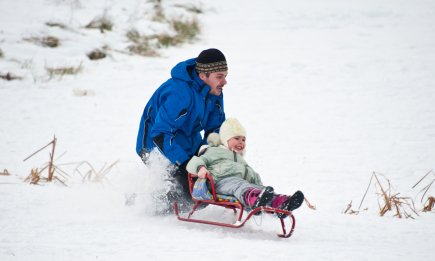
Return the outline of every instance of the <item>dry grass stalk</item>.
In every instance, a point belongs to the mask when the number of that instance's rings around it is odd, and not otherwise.
[[[345,210],[342,212],[345,214],[353,215],[357,215],[362,211],[360,210],[353,210],[352,207],[352,200],[347,206]],[[368,210],[366,209],[368,208],[364,209],[362,210],[364,211]]]
[[[433,196],[429,196],[426,202],[428,203],[424,206],[423,211],[424,212],[429,212],[433,210],[435,203],[435,198]]]
[[[41,178],[40,174],[42,174],[37,170],[39,169],[32,169],[31,172],[28,177],[26,177],[24,181],[27,182],[31,181],[30,182],[30,184],[34,184],[37,185]]]
[[[11,175],[10,174],[7,169],[3,169],[5,170],[2,172],[0,172],[0,175],[7,176]]]
[[[352,200],[347,206],[345,210],[344,209],[343,213],[348,214],[356,214],[351,210],[352,206]],[[352,213],[348,213],[351,211],[352,211]]]
[[[435,178],[431,178],[433,179],[425,186],[421,189],[419,193],[421,193],[423,192],[421,199],[422,204],[424,199],[424,198],[426,194],[427,194],[435,180]],[[431,174],[433,174],[433,176],[435,176],[435,172],[432,170],[431,170],[423,176],[412,188],[416,188],[416,186],[417,186]]]
[[[56,176],[54,176],[53,180],[54,180],[61,183],[62,185],[67,186],[66,182],[65,181],[60,179]]]
[[[306,197],[304,197],[304,201],[305,203],[310,209],[315,210],[316,210],[316,206],[311,204]]]
[[[88,161],[84,161],[77,163],[66,163],[59,165],[54,164],[55,160],[54,157],[57,140],[55,136],[53,140],[23,160],[25,161],[37,154],[51,145],[51,151],[49,154],[49,161],[40,169],[32,169],[30,174],[25,180],[25,182],[30,182],[30,184],[38,184],[41,182],[58,182],[67,187],[66,181],[72,176],[60,168],[60,166],[71,165],[75,165],[75,169],[73,170],[73,174],[76,172],[82,176],[82,181],[100,182],[107,181],[106,176],[119,161],[118,160],[109,165],[106,164],[97,171],[95,169]],[[45,171],[48,173],[46,178],[42,175]],[[87,168],[86,169],[83,175],[83,167]],[[57,158],[57,159],[64,155],[63,154]]]
[[[57,140],[56,136],[55,138],[54,136],[53,140],[46,145],[36,151],[29,156],[24,159],[23,161],[25,161],[37,154],[46,148],[50,146],[51,146],[51,151],[49,154],[49,162],[38,171],[38,169],[32,169],[30,175],[24,180],[26,181],[30,181],[31,184],[38,184],[38,182],[43,181],[50,182],[54,180],[58,181],[65,185],[65,182],[58,177],[53,175],[56,172],[60,173],[58,172],[62,171],[54,164],[54,156]],[[46,169],[47,171],[47,177],[43,177],[42,174]]]
[[[52,150],[50,154],[50,159],[48,165],[48,181],[52,181],[54,173],[54,169],[55,169],[53,164],[54,154],[57,140],[54,136],[54,138],[51,143],[52,145]]]
[[[183,8],[186,10],[195,14],[200,14],[204,13],[203,9],[201,5],[200,6],[196,6],[193,4],[177,4],[173,5],[176,7]]]
[[[392,207],[391,200],[391,195],[388,195],[386,191],[384,189],[375,172],[373,175],[376,179],[378,184],[381,191],[381,193],[380,194],[384,201],[385,205],[382,207],[380,207],[380,216],[384,216],[384,215],[386,212],[391,210],[391,205]],[[387,191],[391,191],[391,185],[389,180],[387,178],[388,185],[388,189]]]
[[[105,163],[103,166],[99,171],[96,171],[92,164],[91,164],[87,161],[83,161],[78,164],[75,169],[73,173],[77,172],[82,178],[83,182],[87,181],[96,182],[103,182],[104,180],[108,181],[106,177],[107,175],[111,170],[119,161],[119,159],[108,166],[107,167]],[[82,170],[82,168],[85,168],[85,171]]]
[[[394,216],[400,218],[404,217],[407,218],[414,218],[411,214],[406,211],[407,208],[411,210],[414,214],[418,215],[415,209],[414,204],[411,198],[407,197],[399,197],[400,192],[393,194],[391,184],[390,182],[384,175],[380,174],[379,175],[383,176],[386,181],[388,185],[388,189],[384,189],[378,177],[378,174],[374,172],[373,175],[377,182],[378,187],[381,192],[377,194],[380,195],[383,201],[383,206],[379,202],[379,212],[380,216],[384,216],[389,210],[395,212]]]

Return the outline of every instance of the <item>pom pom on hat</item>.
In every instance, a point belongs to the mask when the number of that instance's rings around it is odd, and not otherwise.
[[[207,144],[210,146],[216,147],[220,145],[221,143],[221,142],[219,134],[215,133],[210,133],[208,137],[207,138]]]
[[[220,133],[219,131],[221,143],[222,142],[227,148],[228,144],[227,141],[234,137],[238,136],[242,136],[246,137],[246,131],[245,129],[236,118],[229,118],[223,122],[220,128]]]

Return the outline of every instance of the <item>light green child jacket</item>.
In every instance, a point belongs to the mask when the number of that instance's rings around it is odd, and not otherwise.
[[[212,133],[207,140],[209,145],[201,156],[193,156],[186,166],[187,171],[190,173],[197,174],[200,167],[205,166],[212,176],[215,182],[217,182],[224,178],[234,176],[242,178],[253,184],[262,185],[261,179],[258,173],[253,170],[246,162],[241,154],[231,151],[220,143],[220,139],[216,138],[216,134]]]

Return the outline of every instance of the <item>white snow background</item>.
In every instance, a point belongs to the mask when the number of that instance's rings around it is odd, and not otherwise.
[[[2,1],[0,5],[0,74],[10,72],[24,78],[16,81],[0,80],[0,170],[7,169],[11,176],[0,176],[0,260],[197,260],[434,260],[434,213],[422,213],[421,186],[413,187],[424,175],[435,168],[435,2],[427,0],[327,0],[276,0],[264,1],[256,0],[186,1],[202,8],[204,13],[197,15],[203,32],[195,43],[160,50],[162,56],[153,58],[129,55],[124,52],[128,44],[125,34],[129,28],[152,32],[166,29],[150,21],[150,4],[143,0],[32,0]],[[135,141],[140,118],[146,102],[155,89],[169,77],[169,71],[177,62],[194,57],[202,50],[211,47],[219,48],[226,56],[229,66],[228,84],[224,88],[226,117],[237,117],[248,130],[248,151],[246,159],[277,192],[288,193],[301,189],[318,210],[311,210],[305,205],[295,211],[296,229],[291,239],[279,239],[274,233],[279,232],[278,221],[269,216],[257,217],[239,230],[180,222],[174,216],[156,217],[151,193],[161,186],[161,171],[164,161],[147,168],[135,154]],[[83,182],[77,172],[69,178],[66,187],[57,182],[33,185],[23,182],[33,168],[38,168],[48,161],[49,148],[24,162],[25,158],[52,140],[57,135],[56,164],[87,161],[97,170],[119,160],[102,182]],[[347,206],[352,200],[352,209],[357,210],[373,172],[385,175],[390,181],[396,193],[413,199],[419,214],[407,219],[394,218],[392,211],[380,218],[377,191],[372,183],[358,215],[343,214]],[[82,71],[75,75],[49,79],[45,67],[81,65]],[[108,16],[114,24],[113,30],[104,33],[84,28],[94,17]],[[57,36],[62,44],[57,48],[47,48],[23,39],[47,35]],[[112,50],[107,58],[96,61],[88,60],[86,52],[108,45]],[[199,214],[210,217],[231,218],[231,211],[209,206]],[[176,1],[162,1],[167,11],[177,15]],[[126,206],[126,196],[137,193],[134,206]],[[46,21],[67,24],[67,29],[46,26]],[[423,183],[434,179],[432,172]]]

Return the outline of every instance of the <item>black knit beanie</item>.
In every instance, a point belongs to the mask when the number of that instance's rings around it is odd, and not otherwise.
[[[210,73],[214,72],[227,71],[228,69],[225,57],[223,53],[217,49],[211,48],[212,49],[203,50],[196,59],[196,70],[198,73]]]

